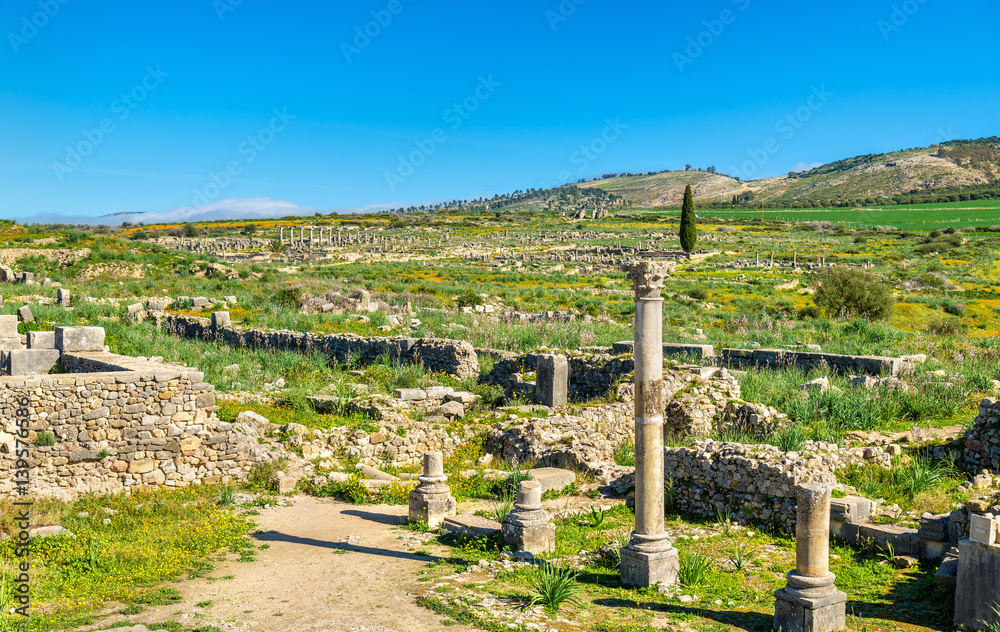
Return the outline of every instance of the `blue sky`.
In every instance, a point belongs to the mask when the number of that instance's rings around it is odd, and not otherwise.
[[[613,3],[601,0],[493,1],[364,0],[338,3],[248,0],[101,0],[7,0],[0,18],[0,188],[2,217],[74,217],[203,206],[232,198],[270,198],[322,210],[381,204],[414,204],[542,187],[608,172],[680,169],[687,163],[749,178],[782,174],[797,166],[959,138],[999,134],[996,113],[1000,97],[995,36],[1000,10],[997,2],[886,1],[793,4],[745,0],[712,0],[701,3]]]

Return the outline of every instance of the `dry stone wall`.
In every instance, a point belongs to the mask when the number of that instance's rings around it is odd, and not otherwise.
[[[964,462],[967,470],[975,474],[984,468],[994,473],[1000,473],[1000,400],[992,398],[986,398],[980,403],[977,416],[974,421],[972,429],[967,433],[964,454]]]
[[[144,485],[179,487],[245,477],[256,463],[271,458],[257,444],[214,417],[215,405],[214,387],[204,382],[201,372],[100,352],[62,353],[65,368],[76,373],[0,377],[0,417],[5,425],[0,433],[0,495],[10,495],[14,488],[15,409],[27,399],[31,425],[29,444],[30,492],[39,497],[74,498],[87,492],[112,493],[131,490]],[[54,445],[39,445],[41,435],[50,440],[54,436]]]
[[[159,321],[166,330],[181,337],[200,339],[240,347],[322,353],[339,363],[346,363],[356,356],[363,363],[368,364],[387,354],[402,361],[422,363],[429,371],[447,373],[460,378],[472,377],[479,374],[478,356],[469,342],[445,339],[364,337],[352,334],[317,335],[286,330],[271,331],[233,326],[213,327],[210,319],[170,314],[164,314]]]

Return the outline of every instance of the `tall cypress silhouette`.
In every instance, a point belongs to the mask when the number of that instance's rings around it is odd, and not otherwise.
[[[697,235],[695,209],[693,197],[693,192],[691,186],[687,185],[685,191],[680,222],[679,234],[681,247],[685,253],[691,253],[695,246],[697,239]]]

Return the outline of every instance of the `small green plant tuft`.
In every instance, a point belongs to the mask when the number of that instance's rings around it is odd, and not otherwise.
[[[561,568],[548,564],[538,570],[536,574],[528,580],[529,585],[534,589],[535,593],[528,603],[533,606],[542,604],[547,612],[554,614],[558,612],[562,605],[579,603],[579,596],[582,592],[582,587],[575,581],[579,575],[568,568]]]
[[[711,559],[699,553],[695,552],[685,551],[681,556],[679,561],[680,565],[679,574],[680,583],[687,587],[694,587],[703,584],[706,580],[713,566]]]

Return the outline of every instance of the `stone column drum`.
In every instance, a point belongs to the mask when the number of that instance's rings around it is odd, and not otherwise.
[[[664,526],[664,495],[663,402],[662,308],[663,300],[660,296],[667,270],[663,263],[639,261],[625,264],[624,268],[634,285],[636,306],[634,343],[635,427],[636,464],[635,475],[635,508],[636,524],[630,544],[621,550],[620,575],[623,584],[637,586],[669,585],[677,582],[679,569],[678,553],[668,539]]]
[[[457,511],[457,502],[450,494],[450,487],[446,484],[447,478],[443,469],[443,454],[439,452],[424,453],[424,466],[423,475],[418,477],[419,485],[409,494],[409,512],[408,516],[410,522],[424,522],[430,527],[436,527],[440,525],[446,516],[455,515]]]
[[[835,575],[829,571],[830,512],[832,485],[828,483],[800,485],[797,489],[796,544],[796,569],[788,573],[788,583],[785,588],[776,591],[774,629],[784,632],[830,632],[845,629],[846,593],[837,590],[834,584]]]
[[[556,527],[550,522],[548,513],[543,510],[541,498],[542,493],[541,484],[536,481],[522,481],[519,487],[514,509],[503,521],[502,532],[504,543],[516,551],[525,551],[535,555],[554,552]]]

